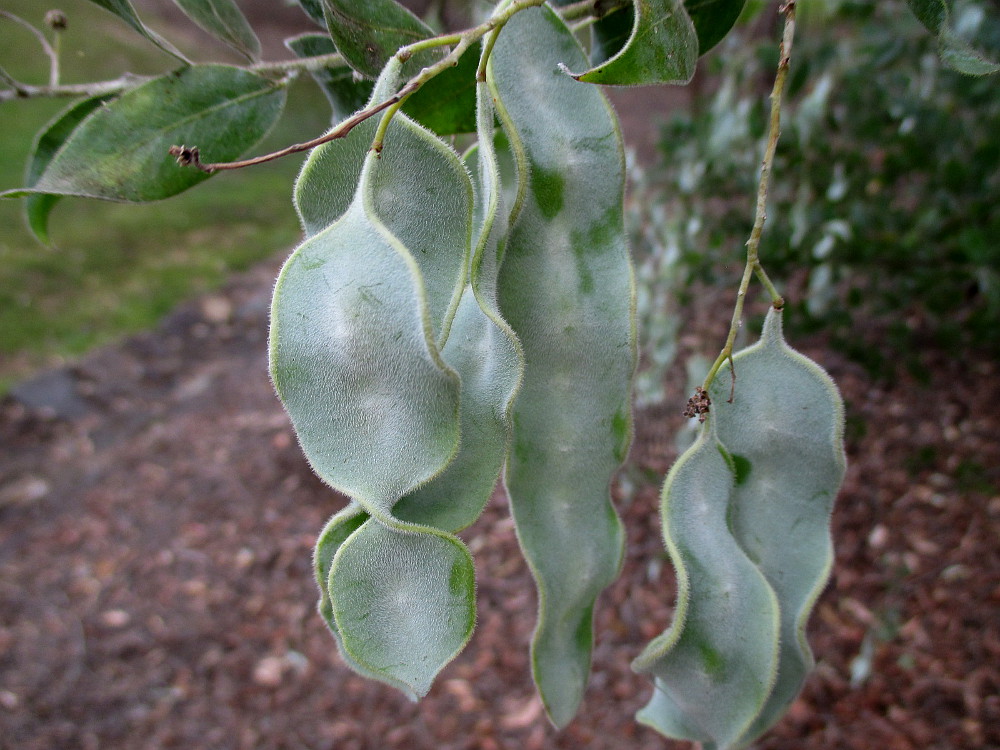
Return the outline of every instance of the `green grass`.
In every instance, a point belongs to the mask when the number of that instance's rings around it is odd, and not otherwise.
[[[300,156],[237,172],[222,173],[185,194],[155,204],[131,205],[66,198],[55,208],[49,224],[55,248],[41,246],[23,225],[21,201],[0,201],[0,393],[39,368],[70,359],[97,345],[150,326],[183,299],[217,286],[231,273],[277,253],[286,253],[300,235],[291,200],[291,186],[301,160]],[[64,83],[117,77],[124,70],[145,74],[167,71],[176,64],[113,17],[85,0],[66,0],[60,4],[71,22],[63,43]],[[0,190],[22,186],[24,163],[36,132],[70,101],[30,100],[0,103]],[[286,114],[270,136],[253,150],[256,154],[316,135],[326,127],[328,111],[324,98],[306,77],[292,85]],[[40,84],[47,79],[47,65],[31,35],[8,21],[0,20],[0,66],[21,80]],[[39,25],[47,5],[34,0],[5,0],[1,7]],[[203,41],[188,44],[169,36],[179,46],[201,52]],[[229,60],[223,47],[209,50],[214,59]]]

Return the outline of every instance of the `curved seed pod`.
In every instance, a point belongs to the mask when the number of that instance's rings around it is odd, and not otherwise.
[[[423,279],[433,335],[439,348],[443,346],[467,281],[472,226],[473,192],[470,178],[457,153],[440,139],[405,116],[397,113],[388,128],[383,149],[379,157],[372,158],[367,198],[370,212],[384,228],[402,243],[418,265]]]
[[[336,553],[328,571],[327,590],[332,627],[347,663],[363,674],[386,681],[414,697],[425,692],[435,674],[466,644],[474,621],[474,569],[466,548],[455,537],[425,528],[406,530],[390,514],[398,497],[441,472],[457,448],[457,384],[431,342],[420,274],[405,248],[372,214],[369,181],[376,157],[370,155],[359,186],[359,197],[339,221],[310,239],[288,260],[276,289],[272,334],[274,378],[312,465],[328,483],[348,493],[365,512],[374,516],[341,540],[335,532]],[[375,591],[410,597],[405,607],[391,606],[395,599],[373,597]],[[326,560],[332,539],[327,534],[316,559]],[[465,257],[458,256],[464,273]]]
[[[349,664],[363,673],[397,686],[414,699],[426,694],[436,673],[465,647],[475,625],[474,566],[467,548],[455,537],[442,531],[408,532],[368,519],[341,544],[336,553],[328,575],[332,609],[340,644]]]
[[[637,719],[669,737],[699,741],[712,748],[731,748],[759,714],[773,687],[777,667],[779,619],[778,603],[771,587],[731,534],[728,524],[735,478],[733,467],[716,437],[715,418],[710,416],[695,443],[680,457],[668,473],[661,496],[661,517],[665,543],[677,576],[678,592],[673,622],[668,630],[649,643],[633,664],[634,670],[655,676],[655,694],[649,704],[637,714]]]
[[[483,493],[450,494],[446,468],[470,451],[437,463],[419,449],[409,465],[402,458],[413,453],[413,439],[403,432],[392,435],[381,429],[377,434],[358,437],[327,433],[327,446],[342,463],[334,470],[345,473],[351,451],[367,445],[385,480],[396,477],[395,485],[377,487],[371,462],[353,475],[354,486],[332,483],[351,494],[354,504],[333,519],[317,544],[317,574],[323,593],[319,608],[333,631],[345,661],[360,673],[386,682],[415,697],[425,693],[435,675],[468,641],[474,622],[474,567],[465,545],[446,531],[430,527],[441,519],[426,511],[411,518],[396,515],[397,500],[422,484],[445,489],[445,510],[475,519],[488,498],[505,451],[507,433],[501,428],[485,476]],[[391,122],[381,156],[367,155],[360,171],[350,160],[360,158],[358,147],[342,146],[313,161],[299,180],[299,206],[323,221],[330,218],[310,191],[327,190],[342,197],[357,174],[357,188],[345,213],[303,245],[327,240],[361,265],[372,266],[371,257],[350,231],[361,219],[410,265],[423,316],[421,331],[427,351],[450,373],[445,357],[461,367],[463,432],[479,392],[490,394],[504,390],[489,379],[502,363],[481,361],[484,329],[480,319],[496,327],[478,306],[470,290],[467,303],[459,304],[468,272],[472,211],[472,184],[457,155],[437,138],[399,114]],[[389,360],[408,349],[407,335],[416,335],[412,320],[408,331],[385,309],[387,297],[375,300],[384,330],[362,329],[375,360],[364,367],[386,366],[372,379],[379,387],[384,415],[395,418],[400,410],[417,407],[422,394],[405,381],[417,374]],[[361,271],[337,267],[327,278],[313,279],[316,294],[320,281],[330,286],[328,295],[362,311],[375,291],[354,280]],[[367,354],[360,340],[354,342],[353,361],[337,360],[331,368],[358,379],[349,369]],[[365,316],[356,314],[352,320],[332,321],[343,340],[353,336]],[[357,416],[361,406],[350,392],[340,405]],[[377,421],[373,411],[360,413],[362,426]],[[391,71],[381,78],[375,92],[394,90],[386,83]],[[508,384],[500,409],[510,398],[517,379]],[[412,469],[423,462],[428,473],[422,478]],[[358,288],[364,291],[363,299],[350,298]],[[418,449],[427,442],[427,434],[415,441]],[[449,338],[452,318],[457,314],[456,329]],[[456,413],[443,410],[438,416],[454,418]]]
[[[354,199],[367,153],[371,147],[380,117],[376,116],[362,122],[349,131],[347,135],[328,142],[312,150],[303,165],[295,184],[293,198],[305,234],[310,237],[327,227],[343,215]],[[389,60],[374,86],[366,108],[385,101],[402,86],[408,69],[394,57]]]
[[[445,365],[429,337],[429,326],[419,270],[401,245],[374,223],[362,201],[356,201],[339,221],[303,243],[286,262],[277,281],[272,308],[270,342],[272,378],[314,471],[331,486],[387,514],[398,497],[439,473],[455,452],[458,440],[458,384],[456,375]]]
[[[833,381],[818,365],[789,347],[782,336],[781,311],[769,310],[760,341],[733,357],[737,380],[733,403],[727,403],[730,385],[724,377],[711,388],[717,431],[737,467],[730,523],[734,536],[777,593],[781,611],[780,654],[777,682],[764,709],[742,739],[748,743],[775,723],[793,702],[814,662],[805,634],[806,621],[829,576],[833,557],[829,517],[846,468],[843,445],[843,404]]]
[[[305,236],[311,237],[332,224],[344,214],[354,199],[365,158],[371,146],[377,125],[376,118],[371,118],[354,127],[345,137],[334,140],[313,149],[304,163],[295,184],[293,196],[295,205]]]
[[[350,668],[364,676],[384,682],[408,694],[412,692],[406,684],[382,674],[370,670],[353,659],[344,646],[342,637],[335,621],[328,585],[330,571],[334,557],[339,549],[356,530],[371,517],[353,502],[330,518],[318,538],[314,553],[314,571],[321,593],[318,609],[319,613],[329,628],[336,641],[341,657]]]
[[[445,554],[433,555],[433,545],[425,560],[406,560],[405,552],[400,554],[391,537],[388,544],[378,544],[379,531],[370,529],[363,535],[355,535],[357,530],[376,523],[357,504],[352,503],[330,519],[318,538],[314,559],[314,570],[322,592],[319,611],[335,638],[342,657],[351,668],[364,676],[384,682],[400,690],[413,699],[425,692],[433,675],[411,669],[407,672],[405,665],[438,659],[447,662],[458,652],[470,636],[474,622],[474,600],[464,595],[474,581],[464,579],[472,572],[464,546],[452,538],[445,537],[458,551],[449,548],[448,543],[431,543],[443,548]],[[350,640],[346,645],[335,618],[333,603],[328,592],[334,586],[330,576],[335,557],[349,540],[354,540],[345,565],[354,571],[339,573],[337,588],[353,588],[343,582],[345,578],[368,594],[364,597],[347,596],[347,619],[364,614],[364,622],[353,630],[364,633],[359,649],[352,649]],[[439,569],[453,556],[457,560],[449,575],[449,593],[442,598],[440,590],[429,610],[426,605],[427,591],[403,594],[404,587],[420,587],[420,582],[400,580],[400,560],[406,561],[410,579],[415,569],[424,573],[427,566]],[[434,637],[434,630],[426,628],[427,618],[440,618],[443,599],[445,608],[466,636],[459,644]],[[402,620],[417,632],[413,639],[424,653],[414,649],[398,623],[399,613],[386,612],[400,607],[400,602],[390,602],[388,607],[373,605],[371,599],[374,592],[391,590],[407,604]],[[369,625],[373,625],[390,644],[376,648]],[[398,574],[387,581],[385,576],[394,566]],[[388,663],[397,668],[377,668],[381,664]],[[449,632],[449,628],[439,628],[438,635]],[[360,650],[359,659],[354,659],[353,650]],[[435,648],[444,652],[435,655]],[[353,623],[347,622],[349,631]]]
[[[494,47],[487,77],[519,168],[519,191],[499,278],[500,308],[524,347],[526,366],[522,388],[514,407],[514,438],[505,478],[520,542],[539,589],[539,616],[532,643],[533,674],[550,719],[559,727],[569,722],[579,706],[588,677],[593,643],[593,609],[597,596],[618,575],[623,551],[623,529],[610,501],[609,483],[626,454],[631,437],[630,390],[635,361],[634,288],[622,217],[624,166],[621,138],[615,117],[599,89],[576,82],[560,71],[560,63],[583,68],[587,58],[566,25],[551,9],[544,7],[520,12],[503,28]]]
[[[507,221],[504,208],[499,166],[494,146],[494,114],[491,95],[482,81],[477,88],[477,112],[479,143],[475,151],[479,164],[479,187],[476,203],[476,246],[471,258],[470,283],[465,291],[442,356],[461,376],[461,426],[462,440],[459,453],[440,476],[403,498],[393,510],[399,518],[456,532],[474,522],[489,499],[507,454],[510,440],[510,410],[523,373],[523,354],[516,336],[499,312],[496,287],[499,268],[499,253],[506,238]]]
[[[387,131],[383,152],[372,164],[364,200],[370,201],[370,212],[387,231],[397,238],[420,267],[434,339],[440,344],[445,339],[465,284],[473,187],[457,154],[444,142],[402,114],[396,114]],[[377,125],[378,116],[359,124],[345,136],[313,150],[296,183],[295,202],[307,234],[312,235],[342,216],[354,198]],[[383,101],[396,90],[402,72],[395,57],[375,86],[372,102]]]

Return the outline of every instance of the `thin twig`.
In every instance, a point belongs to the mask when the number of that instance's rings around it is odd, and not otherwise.
[[[248,67],[250,71],[258,73],[288,73],[298,71],[312,72],[323,68],[336,67],[348,67],[347,63],[342,54],[335,52],[322,55],[278,61],[257,63]]]
[[[48,41],[43,33],[31,24],[23,19],[7,11],[0,10],[0,18],[4,18],[20,25],[32,33],[36,38],[49,58],[50,62],[50,85],[57,85],[59,74],[59,65],[58,54]]]
[[[0,81],[11,88],[6,91],[0,91],[0,101],[4,101],[3,94],[10,94],[9,98],[27,98],[26,91],[27,85],[20,82],[15,79],[4,69],[0,67]]]
[[[766,206],[770,177],[780,132],[780,110],[788,71],[795,24],[795,0],[787,0],[779,10],[785,17],[778,67],[772,92],[769,128],[759,181],[754,224],[747,242],[747,259],[739,289],[728,336],[724,346],[708,373],[702,387],[707,391],[720,368],[728,361],[731,369],[734,388],[736,376],[732,361],[732,353],[737,333],[741,323],[744,303],[751,277],[756,274],[771,296],[773,306],[777,309],[784,307],[784,301],[764,271],[759,259],[758,251],[766,216]]]
[[[388,110],[383,124],[387,125],[389,119],[405,100],[431,79],[445,70],[453,67],[472,44],[490,32],[502,27],[517,13],[525,9],[542,5],[545,0],[515,0],[502,11],[481,24],[462,32],[420,41],[402,48],[395,55],[401,60],[407,60],[416,52],[429,47],[455,43],[455,47],[446,55],[432,65],[424,68],[404,85],[391,97],[356,113],[323,135],[311,140],[242,161],[211,163],[201,163],[199,148],[173,145],[168,152],[183,166],[193,166],[209,174],[217,171],[238,169],[268,162],[293,154],[310,150],[331,141],[344,137],[358,124],[379,113]],[[381,145],[380,140],[377,136],[373,147],[378,151]],[[385,128],[381,127],[378,132],[383,133]]]
[[[264,163],[289,155],[310,150],[320,145],[345,136],[356,126],[370,117],[398,102],[403,95],[410,93],[408,82],[397,94],[378,104],[359,112],[343,121],[330,131],[322,136],[302,143],[292,145],[281,150],[242,161],[204,164],[200,162],[200,154],[197,147],[171,146],[169,150],[170,155],[174,156],[181,166],[193,166],[208,174],[224,170],[232,170]]]
[[[589,17],[599,19],[617,10],[622,9],[631,5],[631,0],[582,0],[555,9],[566,22]]]
[[[61,31],[58,30],[54,32],[54,38],[52,46],[53,52],[52,62],[50,70],[49,86],[53,87],[59,85],[60,77],[59,55],[61,46]]]
[[[120,92],[125,89],[147,81],[151,77],[135,75],[128,73],[116,79],[91,83],[77,84],[65,84],[57,86],[37,86],[16,81],[7,74],[0,72],[0,78],[14,88],[0,91],[0,102],[30,98],[64,98],[87,97]]]

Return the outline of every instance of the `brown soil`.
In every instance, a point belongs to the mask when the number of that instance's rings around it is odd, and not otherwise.
[[[642,414],[628,476],[638,489],[618,502],[629,532],[625,573],[599,603],[594,674],[581,716],[560,734],[547,725],[528,675],[527,648],[534,615],[534,591],[501,496],[464,536],[476,555],[479,574],[480,623],[470,647],[440,675],[430,695],[418,705],[345,669],[318,614],[309,556],[316,533],[342,501],[311,475],[266,376],[266,315],[275,262],[235,280],[223,291],[181,307],[155,331],[94,353],[59,375],[53,409],[9,399],[0,405],[0,748],[24,750],[147,748],[269,749],[658,748],[674,746],[632,721],[651,688],[627,666],[644,643],[670,623],[674,579],[663,554],[657,523],[657,483],[675,454],[672,436],[685,395],[674,390],[668,412]],[[847,400],[850,470],[833,520],[838,564],[810,626],[819,665],[786,719],[759,746],[763,748],[1000,748],[1000,532],[998,367],[989,361],[924,358],[933,375],[926,386],[907,379],[873,384],[858,367],[801,340],[799,346],[829,366]]]

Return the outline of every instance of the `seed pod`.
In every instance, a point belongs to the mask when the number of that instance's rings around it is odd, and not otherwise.
[[[459,382],[457,373],[445,364],[437,340],[446,336],[466,282],[472,211],[471,183],[456,154],[439,139],[400,116],[391,123],[381,158],[368,152],[350,203],[340,217],[305,241],[285,264],[276,287],[271,334],[273,378],[310,462],[322,479],[351,497],[358,508],[344,512],[320,539],[316,572],[325,579],[321,606],[348,663],[360,672],[395,685],[414,697],[425,692],[434,676],[466,643],[474,625],[474,570],[467,549],[449,533],[396,518],[392,509],[400,497],[440,474],[457,453],[459,433]],[[355,172],[351,166],[332,175],[314,164],[305,183],[302,206],[315,207],[308,185],[340,192]],[[394,597],[407,597],[407,607],[393,607]]]
[[[414,700],[427,692],[435,675],[464,648],[475,626],[475,576],[472,558],[464,544],[452,535],[436,530],[404,531],[369,518],[337,548],[330,570],[328,584],[334,619],[348,663],[362,668],[361,672],[396,685]]]
[[[770,310],[759,342],[734,356],[735,385],[733,401],[729,402],[730,383],[723,377],[711,384],[712,409],[698,442],[681,457],[668,475],[663,494],[664,537],[678,576],[678,601],[672,628],[651,643],[632,666],[655,676],[655,695],[637,717],[668,736],[699,741],[721,749],[744,747],[778,721],[796,696],[813,662],[805,636],[806,620],[829,575],[832,558],[829,524],[831,508],[844,474],[843,406],[834,384],[820,367],[786,345],[781,333],[781,311]]]
[[[311,236],[330,225],[344,214],[355,196],[365,158],[372,144],[379,120],[377,116],[365,120],[350,130],[346,136],[332,140],[312,150],[305,161],[295,184],[293,197],[296,210],[306,235]],[[370,107],[385,101],[402,86],[412,67],[401,63],[392,56],[375,84],[366,107]]]
[[[475,214],[477,218],[476,243],[470,261],[470,279],[442,353],[445,361],[459,373],[461,380],[461,444],[459,453],[440,476],[401,499],[394,511],[399,518],[454,532],[466,527],[477,519],[490,496],[508,452],[511,427],[510,412],[523,372],[523,354],[517,338],[500,313],[497,300],[497,278],[500,266],[499,256],[506,241],[507,220],[494,141],[494,112],[491,97],[485,83],[477,85],[478,148],[479,175]]]
[[[737,380],[733,403],[727,403],[729,384],[716,382],[711,389],[718,436],[730,453],[737,473],[730,527],[738,542],[765,576],[778,597],[781,612],[780,653],[777,682],[763,710],[740,742],[750,742],[779,720],[796,696],[814,662],[804,631],[810,613],[829,576],[833,558],[830,524],[832,507],[844,475],[843,404],[833,380],[817,364],[789,347],[782,336],[782,312],[770,309],[759,342],[733,357]]]
[[[714,416],[709,415],[696,442],[677,460],[666,478],[661,498],[661,517],[664,540],[678,579],[678,594],[671,628],[653,640],[633,663],[633,670],[654,675],[654,698],[637,715],[637,719],[669,737],[697,741],[716,748],[732,747],[760,712],[772,689],[777,668],[779,615],[778,603],[767,581],[732,536],[728,524],[735,481],[732,465],[717,438]]]
[[[425,295],[416,264],[398,241],[376,224],[363,201],[356,201],[339,221],[303,243],[287,261],[276,284],[271,326],[271,368],[273,380],[313,469],[328,484],[361,502],[369,512],[389,513],[398,497],[439,473],[454,454],[458,439],[458,377],[445,365],[431,339]]]
[[[575,81],[560,70],[560,63],[581,69],[587,59],[570,31],[551,9],[545,7],[519,12],[499,33],[486,76],[518,166],[518,194],[499,278],[500,309],[523,345],[526,364],[522,388],[514,407],[514,436],[505,479],[520,543],[538,586],[539,616],[532,643],[532,672],[550,719],[560,727],[576,713],[588,679],[593,641],[593,609],[597,596],[618,575],[623,549],[623,530],[610,500],[609,483],[626,454],[631,437],[629,396],[635,361],[632,273],[622,220],[624,165],[621,137],[613,112],[599,89]]]

